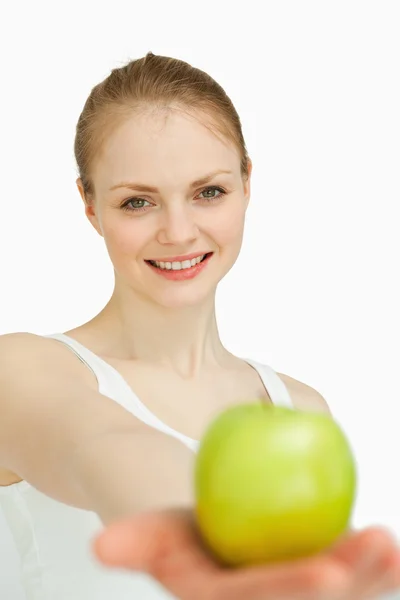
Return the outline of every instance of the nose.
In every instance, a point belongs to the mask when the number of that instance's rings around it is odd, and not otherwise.
[[[196,221],[193,208],[186,203],[173,206],[164,209],[161,219],[161,223],[159,231],[158,240],[161,244],[172,244],[183,247],[193,241],[198,237],[199,231]]]

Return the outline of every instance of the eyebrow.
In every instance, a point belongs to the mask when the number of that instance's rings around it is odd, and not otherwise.
[[[160,191],[155,187],[149,185],[131,182],[121,182],[110,187],[110,191],[120,188],[127,188],[143,192],[152,192],[157,193]],[[226,170],[219,170],[208,174],[192,182],[190,186],[191,188],[195,188],[204,184],[213,179],[216,175],[221,174],[232,174],[232,171]]]

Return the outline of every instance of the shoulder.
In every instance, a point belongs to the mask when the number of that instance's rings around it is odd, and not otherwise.
[[[35,339],[40,339],[39,336],[26,332],[16,332],[14,333],[9,333],[0,335],[0,366],[2,365],[6,368],[24,354],[23,353],[32,349],[36,351],[38,345]]]
[[[41,345],[45,347],[47,338],[28,332],[13,332],[0,335],[0,344],[2,349],[8,350],[8,352],[3,353],[5,357],[10,355],[10,352],[19,350],[20,349],[36,347]]]
[[[52,355],[53,345],[44,337],[27,332],[15,332],[1,335],[0,336],[0,357],[1,355],[0,365],[6,370],[13,365],[18,366],[24,370],[30,369],[33,362],[37,362]]]
[[[331,411],[325,399],[316,389],[285,374],[277,373],[280,378],[286,386],[295,408],[305,411],[325,413],[332,416]]]
[[[4,378],[19,378],[22,372],[26,377],[35,376],[40,371],[44,378],[56,373],[58,369],[67,370],[71,378],[84,383],[97,390],[97,382],[92,373],[66,346],[55,339],[27,332],[14,332],[0,335],[0,381]]]

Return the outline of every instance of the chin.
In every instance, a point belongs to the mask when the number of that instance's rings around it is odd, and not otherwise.
[[[167,309],[182,309],[195,306],[207,305],[214,300],[218,284],[231,269],[236,261],[237,253],[221,257],[220,255],[215,256],[210,262],[206,270],[201,273],[194,278],[181,281],[176,281],[165,279],[161,276],[155,279],[153,274],[150,279],[146,275],[141,282],[141,286],[145,296],[151,300],[154,304],[161,306]]]
[[[188,307],[199,306],[214,299],[215,296],[216,286],[210,287],[208,285],[206,290],[204,285],[202,289],[200,288],[194,289],[194,285],[191,290],[188,286],[186,289],[173,289],[166,290],[162,293],[152,295],[152,298],[155,303],[168,309],[182,309]]]

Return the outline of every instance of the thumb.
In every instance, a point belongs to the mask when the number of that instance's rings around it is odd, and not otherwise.
[[[105,565],[151,573],[154,567],[167,554],[181,545],[187,535],[187,528],[188,516],[183,512],[164,511],[140,514],[117,521],[107,526],[92,542],[92,548],[97,558]]]

